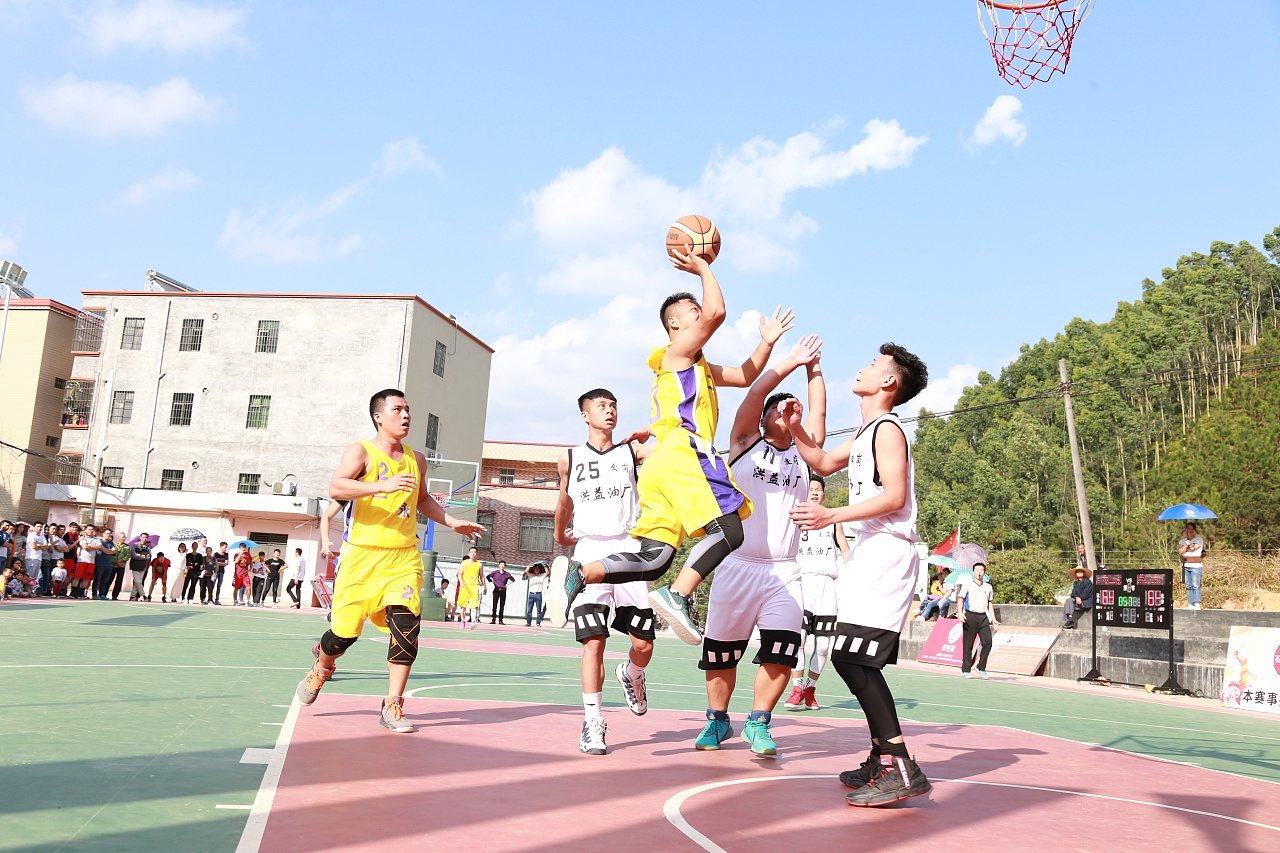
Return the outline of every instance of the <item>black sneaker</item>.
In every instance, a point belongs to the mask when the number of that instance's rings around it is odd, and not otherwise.
[[[862,788],[868,784],[880,774],[881,768],[880,755],[871,751],[861,766],[854,770],[850,770],[840,773],[839,780],[845,786],[854,789]]]
[[[869,784],[855,790],[846,796],[847,805],[859,807],[882,807],[928,793],[933,787],[913,759],[902,757],[885,755],[880,758],[881,765],[880,772]]]

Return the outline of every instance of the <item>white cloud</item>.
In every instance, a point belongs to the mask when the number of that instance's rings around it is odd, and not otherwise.
[[[0,255],[6,259],[10,256],[16,254],[18,245],[16,239],[2,234],[0,234]]]
[[[945,376],[939,377],[935,374],[931,376],[929,384],[918,396],[903,408],[902,414],[913,416],[923,407],[932,412],[943,412],[952,410],[965,387],[976,384],[980,368],[972,364],[961,364],[950,367]]]
[[[1002,95],[997,97],[976,126],[969,140],[970,147],[983,147],[999,141],[1011,142],[1015,146],[1020,146],[1027,136],[1026,125],[1018,117],[1022,110],[1022,105],[1019,99],[1011,95]]]
[[[122,82],[82,80],[69,74],[46,86],[27,86],[22,88],[21,97],[27,111],[52,127],[102,137],[140,137],[158,134],[179,123],[212,121],[220,111],[219,100],[202,95],[184,78],[174,78],[148,89],[138,89]]]
[[[81,28],[97,52],[108,53],[120,46],[157,48],[170,52],[201,51],[206,52],[224,46],[245,43],[241,30],[245,16],[244,9],[221,6],[212,7],[169,0],[141,0],[129,6],[115,2],[103,3],[80,20]]]
[[[366,176],[335,191],[318,203],[310,204],[299,198],[280,203],[259,206],[252,214],[246,214],[237,208],[230,211],[218,242],[237,259],[277,263],[314,262],[347,255],[359,248],[363,241],[362,235],[350,234],[337,238],[329,238],[320,233],[323,220],[345,208],[352,200],[376,184],[408,171],[429,171],[439,173],[439,167],[425,154],[417,138],[409,137],[388,143],[380,156],[371,166]]]
[[[157,174],[134,182],[122,193],[118,200],[120,204],[132,206],[145,204],[158,198],[171,193],[194,188],[201,184],[200,179],[188,169],[171,165]]]

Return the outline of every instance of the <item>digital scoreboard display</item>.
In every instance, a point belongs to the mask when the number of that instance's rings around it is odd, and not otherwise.
[[[1173,596],[1173,569],[1136,569],[1132,570],[1105,570],[1097,572],[1093,579],[1096,597],[1094,625],[1140,628],[1166,629],[1170,627]]]

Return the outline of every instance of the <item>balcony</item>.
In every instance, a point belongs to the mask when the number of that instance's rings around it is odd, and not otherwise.
[[[100,354],[101,350],[105,320],[105,309],[85,309],[79,313],[76,326],[73,334],[72,353]]]
[[[66,383],[66,392],[64,397],[61,418],[61,425],[66,429],[87,429],[92,412],[95,387],[95,383],[91,380],[71,380]]]

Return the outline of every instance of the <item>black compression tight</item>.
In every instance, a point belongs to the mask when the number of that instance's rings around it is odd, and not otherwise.
[[[606,576],[605,582],[615,584],[637,581],[651,581],[660,578],[670,566],[675,556],[675,548],[660,541],[646,538],[641,540],[641,551],[633,553],[621,553],[608,556],[601,560]]]
[[[744,534],[741,518],[736,512],[719,517],[705,526],[707,536],[691,550],[685,566],[694,569],[701,579],[705,579],[729,554],[743,544]]]
[[[832,665],[859,703],[866,717],[871,736],[883,747],[891,739],[900,737],[902,733],[892,693],[880,669],[841,661],[833,660]]]

